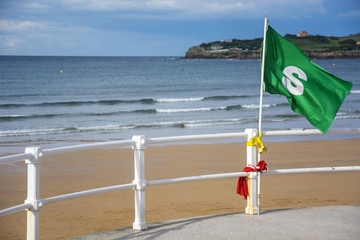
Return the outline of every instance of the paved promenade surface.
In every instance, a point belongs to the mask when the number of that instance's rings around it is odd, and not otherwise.
[[[121,229],[80,237],[75,239],[98,240],[103,240],[142,239],[146,240],[155,239],[173,240],[182,239],[266,239],[304,239],[308,240],[313,239],[360,239],[360,206],[329,206],[327,207],[320,207],[296,209],[262,211],[260,216],[250,216],[243,213],[238,213],[208,216],[174,220],[148,224],[148,229],[145,231],[135,231],[130,228]]]

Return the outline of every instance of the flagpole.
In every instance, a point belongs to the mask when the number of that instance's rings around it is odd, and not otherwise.
[[[263,102],[264,82],[264,74],[265,56],[266,36],[267,29],[268,25],[268,21],[267,17],[265,17],[264,28],[264,34],[262,52],[262,58],[261,75],[260,94],[259,114],[259,134],[261,134],[262,128],[262,108]],[[258,175],[257,183],[258,182],[257,200],[258,204],[258,216],[260,213],[260,172]],[[261,160],[260,153],[258,153],[258,162]]]

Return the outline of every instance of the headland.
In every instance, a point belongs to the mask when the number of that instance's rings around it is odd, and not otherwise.
[[[341,37],[332,37],[317,35],[310,35],[303,31],[296,35],[286,34],[284,37],[295,44],[311,59],[349,59],[360,58],[360,33]],[[262,43],[262,37],[249,40],[229,39],[230,40],[216,41],[207,43],[203,43],[197,46],[190,47],[186,53],[184,59],[260,59]]]

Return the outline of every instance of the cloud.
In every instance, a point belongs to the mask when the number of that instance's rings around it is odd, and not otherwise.
[[[43,28],[45,27],[45,24],[39,22],[29,21],[11,21],[3,19],[0,19],[0,31],[20,31]]]
[[[70,10],[79,11],[108,12],[114,12],[119,13],[119,17],[144,19],[151,18],[187,19],[202,18],[219,18],[223,17],[248,18],[271,16],[272,15],[278,18],[296,18],[314,13],[318,14],[325,12],[323,5],[324,0],[304,0],[300,1],[294,0],[274,0],[270,1],[266,0],[255,0],[251,1],[247,0],[132,0],[104,0],[100,1],[96,0],[62,0],[60,4]]]
[[[0,35],[0,47],[2,46],[8,48],[14,48],[19,41],[20,40],[13,37],[4,35]]]
[[[97,56],[101,55],[112,56],[147,55],[176,55],[175,52],[185,52],[181,44],[187,41],[186,37],[181,37],[173,36],[161,33],[151,33],[135,32],[117,29],[99,29],[83,26],[49,23],[45,22],[0,20],[0,55],[60,55]]]
[[[100,1],[96,0],[61,0],[62,5],[78,10],[104,11],[108,11],[135,10],[145,11],[158,10],[166,10],[181,9],[181,1],[173,0],[104,0]],[[184,0],[185,2],[188,0]]]
[[[62,23],[50,22],[45,22],[27,21],[29,20],[21,21],[15,21],[4,19],[0,19],[0,31],[3,32],[10,32],[19,34],[23,34],[27,32],[30,33],[37,33],[41,32],[42,33],[65,32],[85,32],[93,30],[89,27],[83,26],[67,25]]]
[[[30,9],[37,10],[45,10],[49,9],[49,6],[42,3],[34,2],[25,2],[23,5],[23,7]]]
[[[190,46],[200,42],[220,38],[234,34],[249,34],[246,36],[259,36],[258,31],[250,26],[254,19],[263,19],[266,15],[271,20],[279,19],[283,21],[293,19],[301,20],[325,13],[323,0],[251,0],[110,0],[61,0],[55,1],[41,0],[19,1],[7,1],[6,6],[0,7],[0,54],[68,55],[172,55],[181,54]],[[191,21],[200,19],[202,21]]]
[[[345,13],[341,13],[337,15],[340,17],[360,17],[360,10],[355,10]]]
[[[26,52],[31,51],[35,52],[38,51],[43,51],[43,54],[52,51],[63,48],[64,49],[68,48],[71,49],[81,46],[85,42],[89,41],[87,37],[96,35],[96,31],[88,27],[67,25],[47,22],[25,21],[15,21],[4,19],[0,19],[0,54],[13,54],[22,53],[26,54]],[[41,49],[49,49],[45,51]]]

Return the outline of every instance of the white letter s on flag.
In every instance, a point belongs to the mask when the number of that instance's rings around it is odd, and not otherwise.
[[[282,83],[283,85],[291,94],[296,95],[302,95],[304,90],[304,87],[302,83],[298,78],[302,79],[302,80],[307,81],[307,77],[306,75],[301,69],[294,66],[287,66],[283,71],[284,75],[285,75],[282,79]],[[298,76],[299,77],[297,78],[292,74],[296,73]]]

